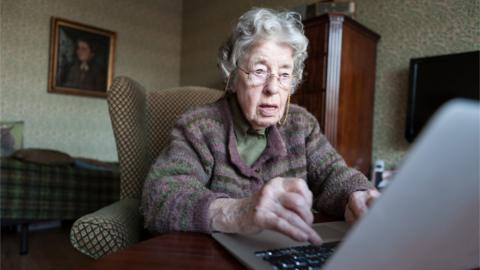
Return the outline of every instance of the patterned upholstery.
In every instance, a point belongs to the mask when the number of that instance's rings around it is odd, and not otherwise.
[[[90,214],[84,216],[80,219],[76,221],[71,231],[71,241],[74,247],[83,253],[96,259],[104,255],[124,248],[140,240],[141,229],[141,218],[138,214],[139,200],[133,199],[124,199],[117,202]]]
[[[120,192],[121,201],[78,219],[73,225],[70,238],[73,246],[83,253],[94,258],[98,258],[104,255],[124,248],[140,240],[142,229],[142,219],[138,209],[144,180],[150,166],[168,141],[169,133],[177,117],[191,106],[213,102],[217,100],[223,95],[222,91],[201,87],[180,87],[155,91],[147,91],[132,79],[125,77],[118,77],[113,82],[107,94],[107,100],[119,157],[121,185]]]
[[[145,116],[146,112],[146,90],[134,81],[125,77],[119,77],[113,83],[108,92],[107,98],[112,125],[116,143],[121,171],[121,198],[139,198],[144,178],[149,168],[149,165],[146,161],[146,138],[145,134],[146,120]]]
[[[111,168],[103,170],[84,168],[74,165],[45,165],[17,160],[17,159],[4,157],[0,159],[0,219],[5,220],[21,220],[74,219],[119,200],[119,168],[114,164],[109,164]]]

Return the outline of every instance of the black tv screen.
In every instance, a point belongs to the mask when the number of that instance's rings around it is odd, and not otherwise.
[[[426,124],[431,117],[441,105],[450,100],[456,98],[463,98],[476,100],[480,100],[479,77],[480,70],[479,65],[480,51],[469,52],[420,58],[414,58],[410,60],[409,79],[409,92],[407,112],[407,119],[405,136],[408,142],[412,142]]]

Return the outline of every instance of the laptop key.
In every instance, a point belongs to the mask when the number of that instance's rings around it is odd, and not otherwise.
[[[301,246],[279,249],[259,251],[255,252],[255,255],[262,258],[267,261],[272,265],[272,269],[277,270],[295,269],[302,270],[316,270],[320,268],[333,253],[335,250],[336,243],[331,243],[320,246]]]

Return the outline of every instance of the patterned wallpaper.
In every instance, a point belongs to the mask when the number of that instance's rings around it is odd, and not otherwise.
[[[408,90],[408,71],[410,58],[468,51],[479,49],[480,39],[480,1],[474,0],[426,0],[420,1],[410,0],[406,1],[396,0],[381,1],[371,0],[358,0],[356,19],[382,36],[377,50],[377,68],[375,102],[373,159],[385,159],[387,168],[398,165],[409,146],[404,137]]]
[[[373,159],[384,159],[387,167],[397,166],[409,146],[403,136],[404,132],[408,85],[409,58],[474,50],[479,48],[480,14],[478,0],[381,0],[357,0],[355,19],[382,36],[378,46],[375,103]],[[217,49],[226,37],[237,17],[252,6],[279,7],[291,8],[304,3],[308,4],[317,1],[301,0],[294,1],[290,0],[249,0],[226,2],[218,0],[204,1],[184,0],[184,10],[182,48],[181,84],[196,84],[217,87],[221,84],[216,65]]]
[[[105,160],[117,160],[117,154],[105,99],[47,93],[50,17],[56,16],[114,31],[118,34],[115,62],[115,75],[126,75],[136,79],[148,89],[157,89],[179,85],[182,1],[146,0],[141,1],[123,0],[68,0],[2,0],[0,19],[1,34],[0,51],[0,120],[25,120],[24,135],[25,147],[46,148],[63,151],[73,156],[80,156]]]

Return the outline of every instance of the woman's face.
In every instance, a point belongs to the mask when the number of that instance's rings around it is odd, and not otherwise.
[[[237,94],[237,99],[246,119],[253,129],[262,129],[274,125],[279,122],[284,114],[287,100],[291,90],[291,83],[286,84],[286,87],[279,83],[278,75],[285,76],[292,75],[293,67],[293,50],[287,45],[276,42],[272,40],[268,40],[259,42],[250,49],[249,53],[240,59],[239,68],[232,89]],[[250,73],[259,72],[267,72],[272,74],[263,84],[259,84],[249,78],[246,72]],[[251,79],[253,74],[250,74]]]

